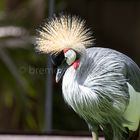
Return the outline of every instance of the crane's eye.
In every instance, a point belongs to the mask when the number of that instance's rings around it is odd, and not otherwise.
[[[65,59],[63,51],[61,51],[61,52],[57,54],[53,54],[51,55],[51,59],[52,63],[56,66],[60,66],[64,60]]]
[[[66,63],[69,65],[70,65],[75,61],[77,56],[76,57],[76,52],[74,50],[70,49],[64,53],[64,55],[66,59]]]

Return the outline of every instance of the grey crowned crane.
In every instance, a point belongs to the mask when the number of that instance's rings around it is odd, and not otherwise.
[[[106,48],[96,47],[91,48],[93,44],[93,38],[89,29],[85,27],[85,21],[81,20],[79,17],[66,15],[62,15],[60,16],[51,18],[38,32],[39,34],[36,41],[37,45],[36,46],[37,50],[43,53],[51,54],[53,64],[57,66],[56,81],[57,82],[63,77],[62,83],[62,87],[63,95],[65,101],[74,111],[86,121],[91,131],[93,136],[93,140],[98,140],[98,133],[99,129],[103,131],[106,140],[140,140],[139,134],[140,110],[140,70],[135,62],[125,55],[117,51],[110,49]]]

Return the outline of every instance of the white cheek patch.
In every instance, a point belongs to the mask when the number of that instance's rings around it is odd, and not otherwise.
[[[75,51],[71,50],[69,50],[65,53],[64,54],[64,55],[66,59],[67,64],[70,65],[76,60],[76,55]]]

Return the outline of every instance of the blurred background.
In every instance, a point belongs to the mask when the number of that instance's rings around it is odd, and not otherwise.
[[[88,128],[85,122],[68,107],[64,102],[61,89],[61,83],[57,84],[55,82],[55,68],[53,71],[49,61],[49,56],[37,54],[34,49],[36,30],[46,19],[54,13],[59,13],[61,12],[79,15],[79,16],[87,21],[87,25],[93,30],[93,34],[96,39],[94,46],[106,47],[115,49],[128,55],[140,66],[140,1],[136,0],[106,0],[108,1],[100,0],[47,0],[0,0],[0,133],[30,133],[63,132],[63,131],[71,132],[78,131],[87,132]]]

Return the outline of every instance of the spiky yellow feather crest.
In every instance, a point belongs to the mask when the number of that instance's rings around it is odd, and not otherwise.
[[[83,47],[88,47],[93,43],[93,39],[91,35],[92,34],[89,29],[87,29],[85,25],[85,21],[80,19],[81,18],[74,16],[62,15],[59,17],[55,17],[53,18],[44,25],[41,30],[38,31],[39,35],[37,38],[37,50],[44,53],[57,53],[61,51],[66,48],[71,48],[77,50]]]

